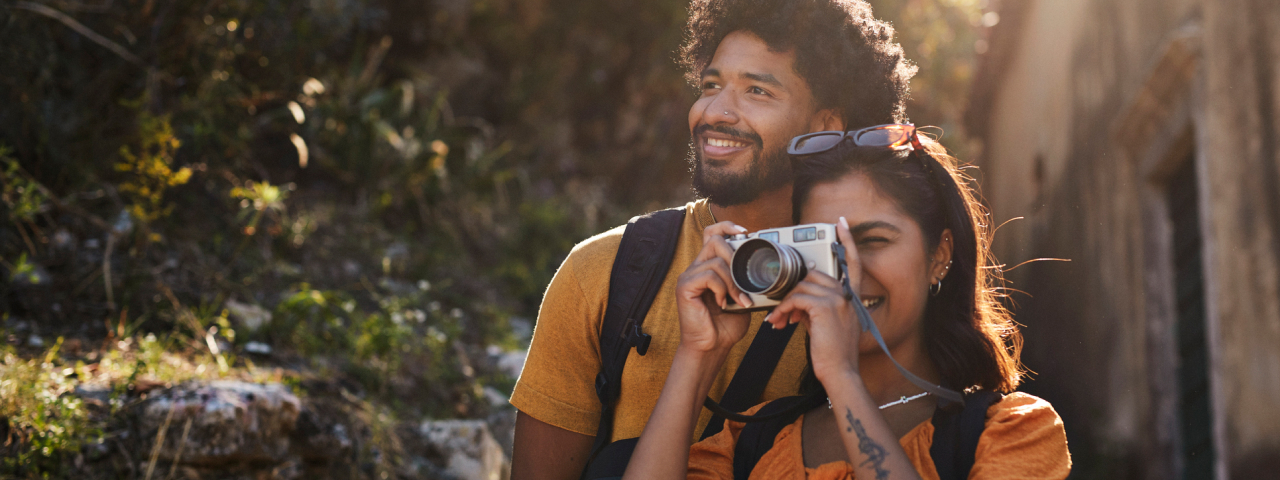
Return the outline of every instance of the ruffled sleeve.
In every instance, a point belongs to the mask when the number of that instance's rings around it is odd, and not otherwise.
[[[975,453],[975,463],[968,478],[975,479],[1063,479],[1070,473],[1071,462],[1063,422],[1048,402],[1037,397],[1016,391],[988,409],[988,419]]]
[[[709,480],[713,479],[730,480],[734,478],[733,466],[734,454],[738,438],[745,424],[740,422],[726,420],[725,427],[718,433],[694,444],[690,450],[688,474],[687,479]],[[749,415],[753,414],[764,406],[767,402],[755,406],[742,413]]]

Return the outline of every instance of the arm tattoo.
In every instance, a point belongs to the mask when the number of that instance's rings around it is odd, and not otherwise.
[[[860,452],[864,454],[869,458],[860,465],[864,465],[871,463],[876,475],[876,480],[883,480],[888,478],[889,472],[882,465],[887,457],[887,450],[869,437],[866,432],[860,421],[854,418],[850,409],[846,408],[846,420],[850,423],[846,430],[855,433],[859,441],[858,447]]]

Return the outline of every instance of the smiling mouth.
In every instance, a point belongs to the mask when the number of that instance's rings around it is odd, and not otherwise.
[[[705,141],[707,145],[715,147],[728,148],[746,148],[749,144],[745,142],[733,140],[717,138],[706,138]]]
[[[883,303],[885,297],[875,297],[871,298],[865,298],[861,300],[862,305],[868,310],[871,310]]]

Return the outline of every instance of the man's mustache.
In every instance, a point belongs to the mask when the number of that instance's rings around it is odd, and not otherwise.
[[[737,138],[746,141],[754,142],[755,144],[763,146],[762,138],[757,134],[753,132],[745,132],[725,125],[711,126],[713,125],[703,123],[695,127],[692,135],[696,137],[708,131],[712,131]]]

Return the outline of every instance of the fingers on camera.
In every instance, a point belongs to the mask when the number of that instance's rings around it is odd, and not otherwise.
[[[703,232],[704,242],[705,244],[710,238],[719,237],[747,232],[746,228],[737,225],[730,221],[723,221],[706,227]]]

